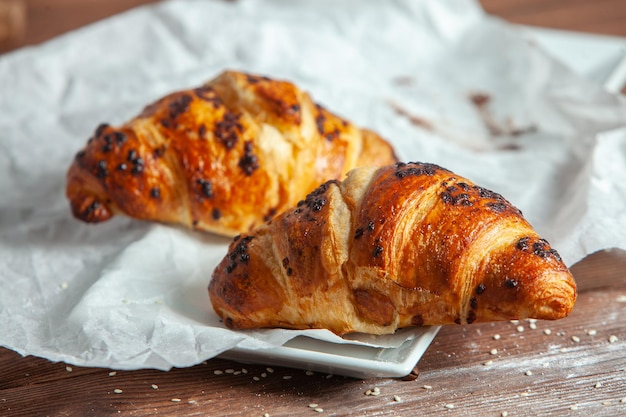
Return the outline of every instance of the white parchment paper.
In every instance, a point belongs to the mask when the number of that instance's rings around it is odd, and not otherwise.
[[[355,123],[376,130],[393,143],[401,159],[437,163],[500,193],[520,208],[535,228],[557,248],[569,266],[598,249],[626,246],[626,102],[567,70],[521,36],[517,29],[485,15],[476,3],[461,0],[399,1],[190,1],[178,0],[137,9],[61,37],[38,47],[25,49],[0,57],[0,344],[18,352],[81,365],[128,369],[190,366],[235,347],[253,349],[279,345],[300,334],[340,343],[355,343],[322,331],[299,332],[278,330],[236,332],[225,329],[212,311],[206,289],[213,269],[226,253],[228,239],[119,217],[98,225],[86,225],[73,219],[64,195],[65,173],[74,156],[101,121],[117,125],[136,115],[145,105],[176,89],[195,87],[228,67],[290,80],[311,93],[316,100]],[[366,338],[361,342],[394,347],[412,335],[407,331],[389,338]]]

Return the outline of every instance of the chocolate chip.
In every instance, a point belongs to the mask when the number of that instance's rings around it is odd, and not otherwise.
[[[179,116],[184,113],[188,110],[189,106],[193,100],[189,94],[183,94],[170,102],[168,106],[169,111],[169,115],[171,119],[175,119]]]
[[[109,172],[107,167],[107,163],[105,160],[101,160],[97,162],[97,167],[96,176],[99,178],[104,178],[109,175]]]
[[[130,162],[134,162],[138,157],[138,154],[136,150],[134,149],[130,149],[128,152],[127,156],[127,160]]]
[[[524,251],[528,250],[529,246],[530,237],[523,237],[518,240],[516,244],[516,249]]]
[[[215,138],[224,145],[229,150],[233,148],[237,143],[239,139],[239,135],[243,132],[243,126],[240,124],[239,119],[242,115],[229,112],[224,114],[224,115],[222,120],[216,123],[213,131]]]
[[[117,131],[113,133],[117,145],[121,145],[127,141],[127,137],[124,133],[120,131]]]
[[[253,143],[249,141],[244,144],[244,154],[241,158],[238,165],[247,176],[250,176],[255,170],[259,168],[258,158],[253,152]]]
[[[507,207],[505,203],[499,202],[490,202],[485,205],[488,207],[493,211],[497,213],[500,213],[505,211]]]
[[[200,191],[203,196],[207,198],[209,198],[213,196],[212,184],[210,181],[203,179],[199,179],[195,181],[200,187]]]
[[[475,292],[476,292],[477,296],[478,295],[482,294],[486,289],[486,286],[482,283],[480,283],[476,288]]]
[[[95,137],[99,137],[109,126],[109,124],[105,123],[101,123],[96,129],[94,135]]]
[[[466,318],[467,324],[469,324],[473,323],[476,319],[476,313],[472,310],[471,309],[468,313],[467,320]]]
[[[514,279],[507,278],[505,281],[505,286],[510,289],[516,288],[518,286],[518,282]]]

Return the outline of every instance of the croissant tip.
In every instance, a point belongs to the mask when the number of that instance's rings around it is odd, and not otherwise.
[[[106,205],[96,198],[92,196],[70,200],[71,211],[74,217],[88,223],[96,223],[105,221],[111,218],[113,214],[109,208]]]
[[[553,283],[546,287],[550,289],[540,298],[532,318],[548,320],[556,320],[564,318],[570,314],[574,307],[577,296],[577,290],[575,282],[570,273],[564,274],[550,274],[549,279]]]

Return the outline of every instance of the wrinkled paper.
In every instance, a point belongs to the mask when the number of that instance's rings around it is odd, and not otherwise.
[[[199,85],[226,69],[236,69],[291,80],[331,110],[390,139],[402,160],[435,162],[503,195],[522,210],[534,227],[557,248],[569,266],[601,248],[626,248],[626,102],[554,61],[512,26],[485,15],[475,2],[454,0],[408,1],[189,1],[179,0],[136,9],[37,46],[0,56],[0,344],[21,353],[82,365],[122,369],[183,367],[193,365],[233,348],[257,349],[280,345],[299,334],[337,343],[360,343],[396,347],[415,333],[409,330],[390,337],[342,339],[324,330],[300,331],[271,330],[238,332],[225,329],[212,310],[206,289],[213,269],[226,253],[229,239],[120,217],[98,225],[87,225],[72,218],[64,195],[65,173],[73,158],[101,121],[119,125],[137,114],[147,104],[172,91]]]

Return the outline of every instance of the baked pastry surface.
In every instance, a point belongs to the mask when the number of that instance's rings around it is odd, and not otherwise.
[[[67,173],[66,192],[74,217],[92,223],[104,221],[119,213],[139,219],[181,224],[188,227],[230,236],[250,230],[294,204],[327,179],[341,179],[351,169],[358,166],[385,165],[396,160],[392,147],[374,132],[359,128],[315,103],[308,94],[289,82],[233,71],[227,71],[201,87],[173,93],[146,107],[141,114],[119,127],[100,125],[85,147],[77,153]]]
[[[558,319],[568,315],[576,301],[576,283],[555,249],[537,234],[519,211],[500,195],[436,165],[420,163],[397,163],[380,168],[365,167],[352,170],[343,182],[334,180],[326,182],[293,207],[252,232],[234,238],[226,256],[214,271],[209,287],[209,295],[214,309],[228,327],[238,329],[277,327],[297,329],[326,328],[340,335],[353,332],[377,334],[391,333],[399,328],[417,325],[467,324],[477,322],[531,318]]]

